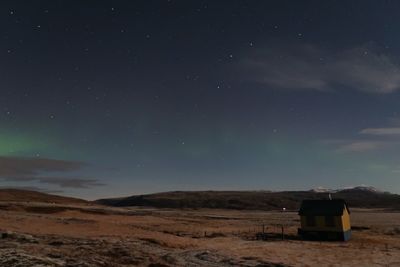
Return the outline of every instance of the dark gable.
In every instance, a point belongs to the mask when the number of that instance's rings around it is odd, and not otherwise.
[[[323,216],[328,215],[335,216],[339,216],[343,215],[343,210],[346,208],[349,214],[350,212],[346,203],[343,199],[334,199],[332,200],[303,200],[299,211],[299,215],[304,215]]]

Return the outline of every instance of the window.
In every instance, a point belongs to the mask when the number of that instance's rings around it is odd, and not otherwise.
[[[309,226],[314,226],[316,225],[315,218],[314,216],[306,216],[306,225]]]
[[[335,225],[335,221],[334,216],[325,216],[325,225],[328,227],[334,227]]]

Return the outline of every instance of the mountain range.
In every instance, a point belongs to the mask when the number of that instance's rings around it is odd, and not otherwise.
[[[230,209],[273,210],[280,210],[284,209],[291,210],[297,210],[303,199],[319,199],[338,198],[346,200],[350,207],[365,208],[377,208],[400,209],[400,195],[383,192],[372,187],[364,186],[358,186],[334,190],[318,188],[306,191],[283,191],[279,192],[267,191],[178,191],[141,195],[137,195],[119,198],[101,199],[97,200],[96,203],[104,205],[120,207],[129,206],[145,206],[161,208],[207,208]]]
[[[352,188],[334,189],[316,188],[306,191],[282,191],[278,192],[270,191],[177,191],[140,195],[135,195],[127,197],[101,199],[94,201],[88,201],[76,198],[67,197],[29,190],[11,189],[0,189],[0,201],[15,202],[36,202],[66,204],[97,204],[118,207],[138,206],[162,208],[187,208],[196,209],[205,208],[251,210],[297,210],[303,199],[321,199],[338,198],[346,200],[350,207],[361,208],[382,208],[396,210],[400,210],[400,195],[381,191],[372,187],[362,186],[350,187]]]

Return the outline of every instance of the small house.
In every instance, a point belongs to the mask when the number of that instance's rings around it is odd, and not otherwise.
[[[299,212],[301,219],[301,228],[297,229],[300,236],[305,239],[330,240],[340,240],[345,241],[349,240],[351,236],[350,213],[347,203],[341,199],[329,199],[325,200],[303,200]]]

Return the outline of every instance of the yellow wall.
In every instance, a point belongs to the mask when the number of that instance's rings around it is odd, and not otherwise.
[[[347,231],[351,229],[350,216],[348,212],[347,213],[347,209],[344,209],[344,210],[343,214],[341,218],[343,231]]]
[[[301,216],[301,228],[302,230],[319,231],[333,231],[331,232],[345,231],[350,230],[351,226],[350,225],[350,217],[346,209],[345,208],[342,216],[334,216],[335,223],[335,227],[330,227],[325,225],[325,216],[315,216],[316,220],[316,225],[314,226],[307,226],[306,221],[306,216]]]

